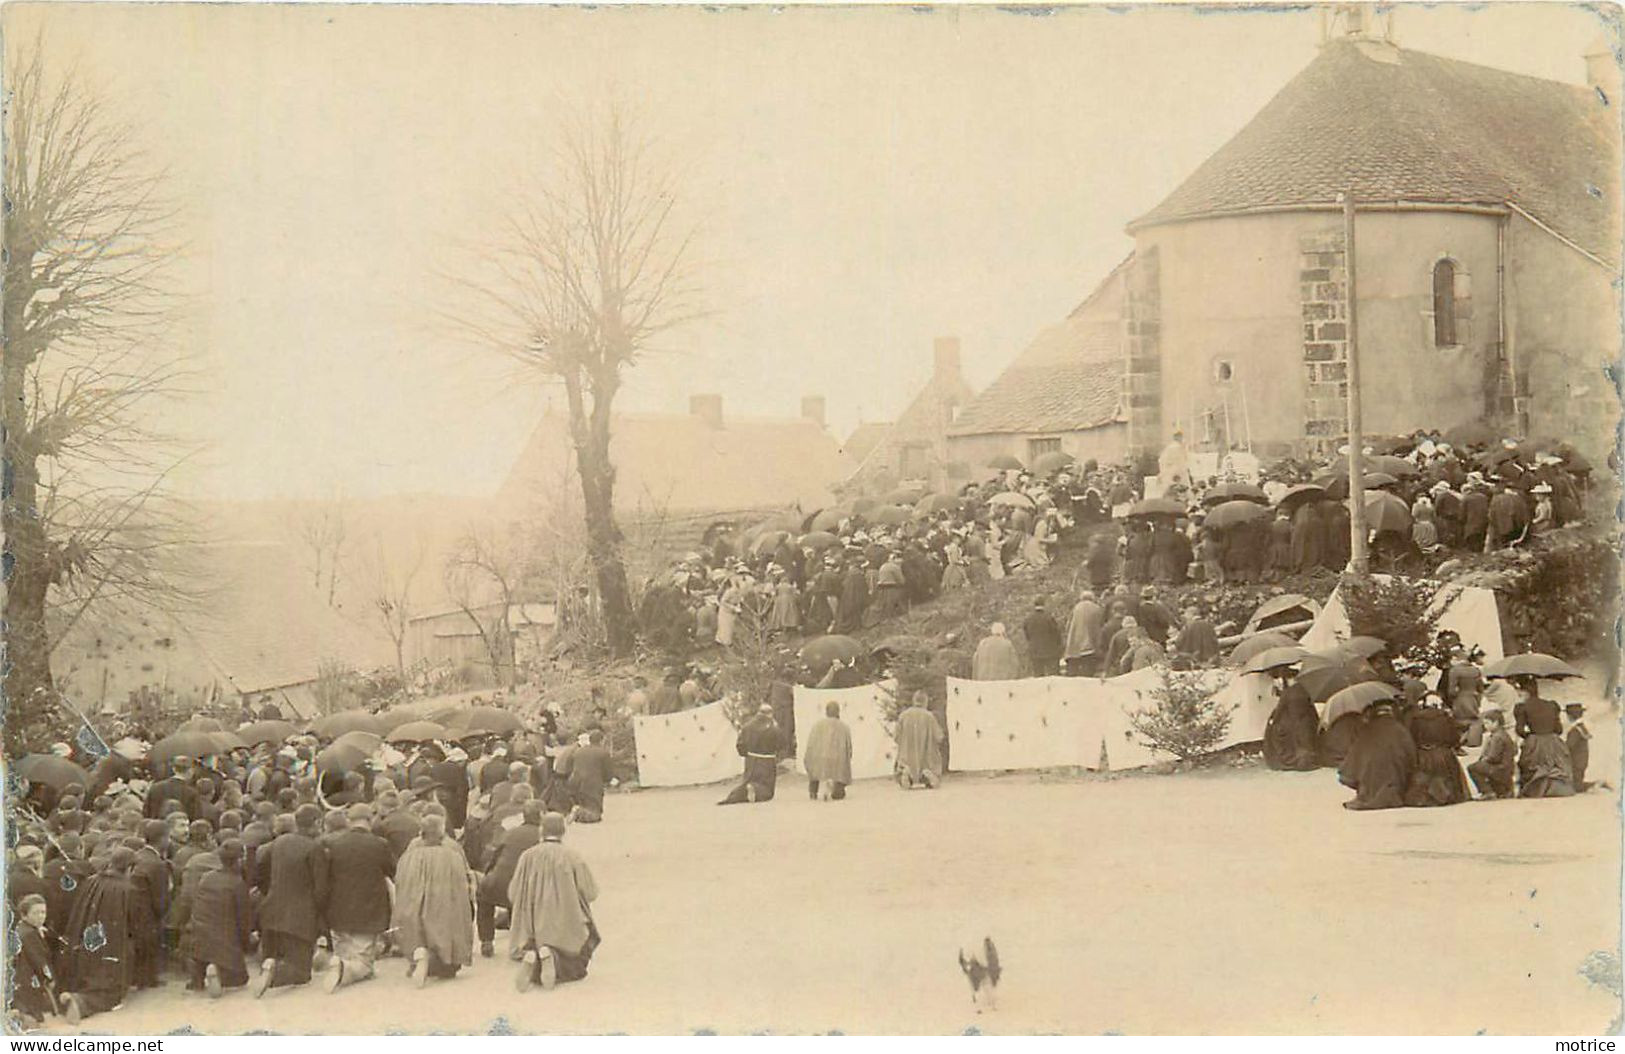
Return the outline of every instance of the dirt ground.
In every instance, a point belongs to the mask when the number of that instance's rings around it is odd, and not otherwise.
[[[907,793],[884,781],[857,784],[846,803],[813,803],[792,777],[772,804],[718,808],[714,788],[648,792],[611,798],[604,825],[573,828],[568,839],[590,859],[604,892],[596,910],[605,939],[586,983],[516,995],[499,933],[498,955],[420,993],[406,983],[402,959],[384,960],[380,977],[330,997],[318,988],[274,991],[258,1002],[240,991],[215,1003],[172,987],[85,1022],[90,1033],[143,1034],[189,1026],[199,1032],[423,1032],[734,1033],[962,1033],[1477,1033],[1599,1034],[1619,1013],[1617,957],[1620,916],[1621,835],[1617,792],[1595,791],[1568,800],[1473,803],[1446,809],[1348,813],[1333,774],[1237,770],[1070,781],[1027,775],[952,778],[940,791]],[[996,940],[1006,971],[997,1012],[974,1014],[955,950],[986,933]],[[1594,774],[1619,787],[1619,733],[1606,714],[1595,714]]]

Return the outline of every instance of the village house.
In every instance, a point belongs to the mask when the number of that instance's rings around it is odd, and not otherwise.
[[[1242,129],[1151,211],[1128,224],[1135,251],[1079,309],[1100,322],[1094,330],[1073,316],[1035,341],[951,428],[956,457],[981,462],[996,452],[1028,459],[1046,448],[1099,457],[1156,452],[1180,427],[1193,447],[1247,447],[1265,456],[1332,448],[1346,436],[1348,318],[1342,195],[1356,201],[1356,297],[1365,432],[1387,435],[1487,419],[1510,434],[1566,436],[1599,462],[1612,447],[1618,404],[1605,371],[1619,355],[1619,65],[1607,48],[1585,56],[1586,85],[1545,80],[1397,47],[1386,13],[1351,5],[1332,14],[1318,56]],[[1103,379],[1109,359],[1121,364],[1116,389]]]
[[[833,487],[850,474],[851,466],[825,424],[825,401],[820,395],[803,398],[799,416],[779,418],[725,416],[721,395],[699,394],[690,397],[689,413],[617,413],[612,421],[610,455],[616,471],[615,502],[620,526],[628,538],[627,557],[637,570],[661,565],[674,552],[695,547],[715,524],[748,525],[774,513],[793,508],[809,513],[834,503]],[[550,409],[538,424],[495,498],[497,517],[509,520],[533,520],[547,511],[578,509],[580,494],[566,415]],[[565,512],[560,522],[579,522],[579,513]]]
[[[841,487],[851,494],[879,494],[905,483],[921,483],[934,491],[949,490],[969,480],[972,466],[956,457],[950,449],[949,432],[955,418],[976,395],[962,375],[960,340],[952,336],[935,338],[931,377],[903,412],[891,423],[860,423],[842,449],[857,466]]]
[[[1042,454],[1061,451],[1080,460],[1116,460],[1126,448],[1126,421],[1123,395],[1124,353],[1123,316],[1129,260],[1124,262],[1081,304],[1062,321],[1043,330],[1000,376],[958,415],[948,430],[952,458],[979,469],[998,456],[1013,456],[1026,465]]]

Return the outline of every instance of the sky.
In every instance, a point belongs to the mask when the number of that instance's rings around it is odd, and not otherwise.
[[[556,390],[463,339],[441,319],[456,308],[458,262],[496,231],[565,118],[608,96],[623,102],[683,174],[684,199],[699,224],[696,274],[710,312],[637,366],[618,405],[628,410],[684,412],[690,393],[722,394],[726,415],[795,416],[803,394],[825,395],[833,434],[899,413],[930,375],[933,337],[959,336],[969,383],[980,389],[1042,329],[1074,307],[1133,247],[1124,225],[1153,207],[1317,54],[1318,11],[1200,11],[1167,7],[1066,8],[1042,15],[984,8],[742,9],[12,3],[0,14],[9,49],[39,38],[52,61],[85,77],[132,123],[166,171],[185,218],[184,313],[175,339],[195,356],[202,381],[184,411],[207,450],[175,482],[185,494],[220,499],[443,493],[476,496],[494,492]],[[1584,82],[1581,55],[1605,30],[1591,10],[1556,3],[1401,8],[1394,24],[1399,45],[1572,83]]]

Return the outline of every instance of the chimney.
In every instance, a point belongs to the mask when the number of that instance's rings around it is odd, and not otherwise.
[[[815,423],[821,428],[826,427],[826,402],[825,397],[818,395],[808,395],[801,398],[801,417]]]
[[[718,394],[696,394],[690,396],[690,414],[704,419],[709,426],[714,429],[721,429],[723,425],[722,410],[722,397]]]
[[[1598,37],[1583,55],[1586,68],[1587,85],[1602,95],[1606,103],[1611,104],[1620,98],[1623,79],[1620,58],[1602,37]]]
[[[960,374],[961,364],[960,341],[957,336],[935,337],[934,344],[934,378],[938,380],[957,380]]]

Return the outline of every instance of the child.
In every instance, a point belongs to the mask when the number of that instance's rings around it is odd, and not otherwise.
[[[48,911],[45,899],[38,894],[28,894],[17,904],[19,945],[13,961],[11,975],[14,985],[13,1006],[20,1016],[25,1028],[39,1028],[46,1013],[56,1014],[55,980],[50,964],[51,957],[45,927]]]
[[[1587,789],[1589,785],[1584,779],[1589,760],[1589,742],[1591,734],[1584,721],[1584,706],[1578,703],[1570,703],[1565,706],[1564,711],[1568,730],[1565,742],[1570,754],[1575,792],[1579,793]]]
[[[1484,801],[1512,797],[1515,751],[1511,738],[1507,732],[1503,712],[1497,709],[1486,709],[1480,714],[1486,733],[1486,741],[1479,759],[1468,766],[1468,773]]]

